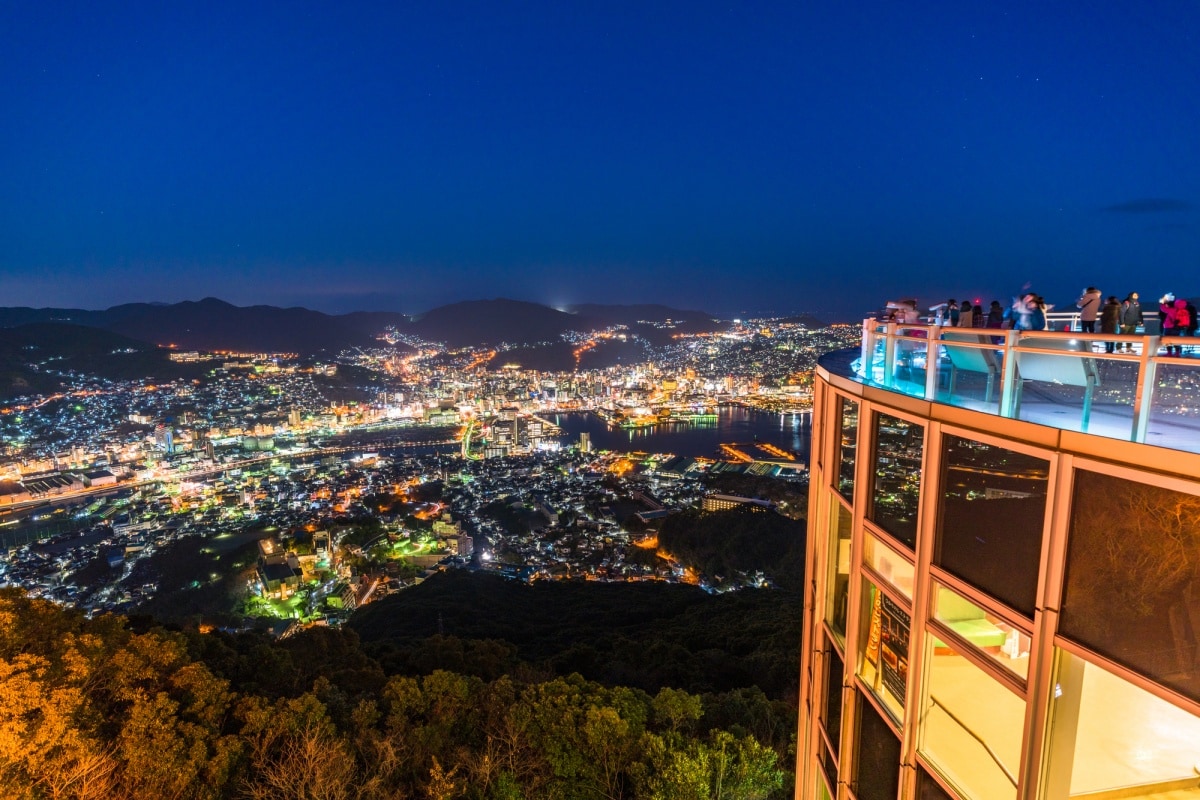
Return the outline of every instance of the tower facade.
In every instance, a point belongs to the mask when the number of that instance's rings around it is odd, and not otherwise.
[[[980,336],[967,344],[946,345],[932,325],[922,332],[871,322],[862,352],[828,354],[816,369],[796,797],[847,800],[970,798],[985,800],[1088,797],[1200,798],[1200,429],[1186,399],[1200,372],[1185,360],[1160,356],[1158,337],[1137,337],[1139,355],[1114,358],[1088,346],[1066,348],[1068,334]]]

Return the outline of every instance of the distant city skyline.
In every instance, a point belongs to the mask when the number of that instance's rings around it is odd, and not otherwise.
[[[324,311],[393,310],[414,313],[457,300],[509,297],[553,305],[652,302],[725,314],[824,310],[848,318],[900,296],[1006,299],[1027,283],[1053,300],[1072,298],[1087,284],[1116,295],[1200,294],[1199,149],[1200,107],[1193,88],[1200,52],[1193,39],[1200,8],[1189,2],[1163,2],[1152,10],[1089,6],[856,7],[774,5],[744,9],[709,3],[579,9],[532,1],[520,7],[334,7],[312,3],[171,7],[70,7],[49,3],[11,9],[0,42],[0,108],[0,304],[97,308],[135,301],[172,302],[214,296],[239,304],[299,305]]]

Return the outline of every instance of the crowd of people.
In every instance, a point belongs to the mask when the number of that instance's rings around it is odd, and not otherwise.
[[[1007,308],[994,299],[986,310],[979,300],[959,302],[952,298],[930,307],[928,320],[938,325],[965,328],[1011,329],[1023,331],[1047,330],[1048,314],[1053,307],[1047,304],[1042,296],[1030,291],[1026,288]],[[1093,286],[1088,286],[1076,302],[1081,332],[1095,333],[1099,322],[1099,333],[1132,335],[1148,321],[1138,292],[1130,292],[1122,301],[1112,294],[1105,300],[1101,291]],[[1196,307],[1187,300],[1168,293],[1158,300],[1158,317],[1167,355],[1182,356],[1184,343],[1179,338],[1196,336],[1199,320]],[[887,303],[887,318],[891,321],[913,324],[923,321],[916,300],[902,300]],[[1131,342],[1105,342],[1105,352],[1134,352]]]

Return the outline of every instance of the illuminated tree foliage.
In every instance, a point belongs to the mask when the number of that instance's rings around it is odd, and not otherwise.
[[[355,647],[357,639],[324,632],[278,644],[154,630],[136,632],[118,617],[88,618],[6,589],[0,592],[0,797],[34,799],[291,798],[318,800],[544,798],[721,798],[743,800],[784,796],[785,775],[776,752],[736,725],[728,729],[704,725],[705,703],[684,691],[664,688],[656,697],[635,689],[602,686],[574,675],[541,682],[502,677],[489,680],[438,670],[422,676],[387,676]]]

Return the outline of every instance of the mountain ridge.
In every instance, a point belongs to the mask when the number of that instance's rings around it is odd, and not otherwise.
[[[38,323],[68,324],[104,330],[148,343],[185,349],[257,352],[335,353],[343,349],[377,346],[377,336],[389,327],[454,347],[507,343],[530,344],[559,341],[565,331],[583,331],[620,324],[649,329],[645,322],[673,319],[712,328],[716,319],[706,312],[677,310],[664,305],[583,305],[590,313],[572,313],[534,302],[501,298],[463,301],[440,306],[416,316],[384,311],[363,311],[334,315],[298,306],[284,308],[268,305],[238,306],[213,296],[171,304],[127,303],[100,310],[46,307],[0,307],[0,329]]]

